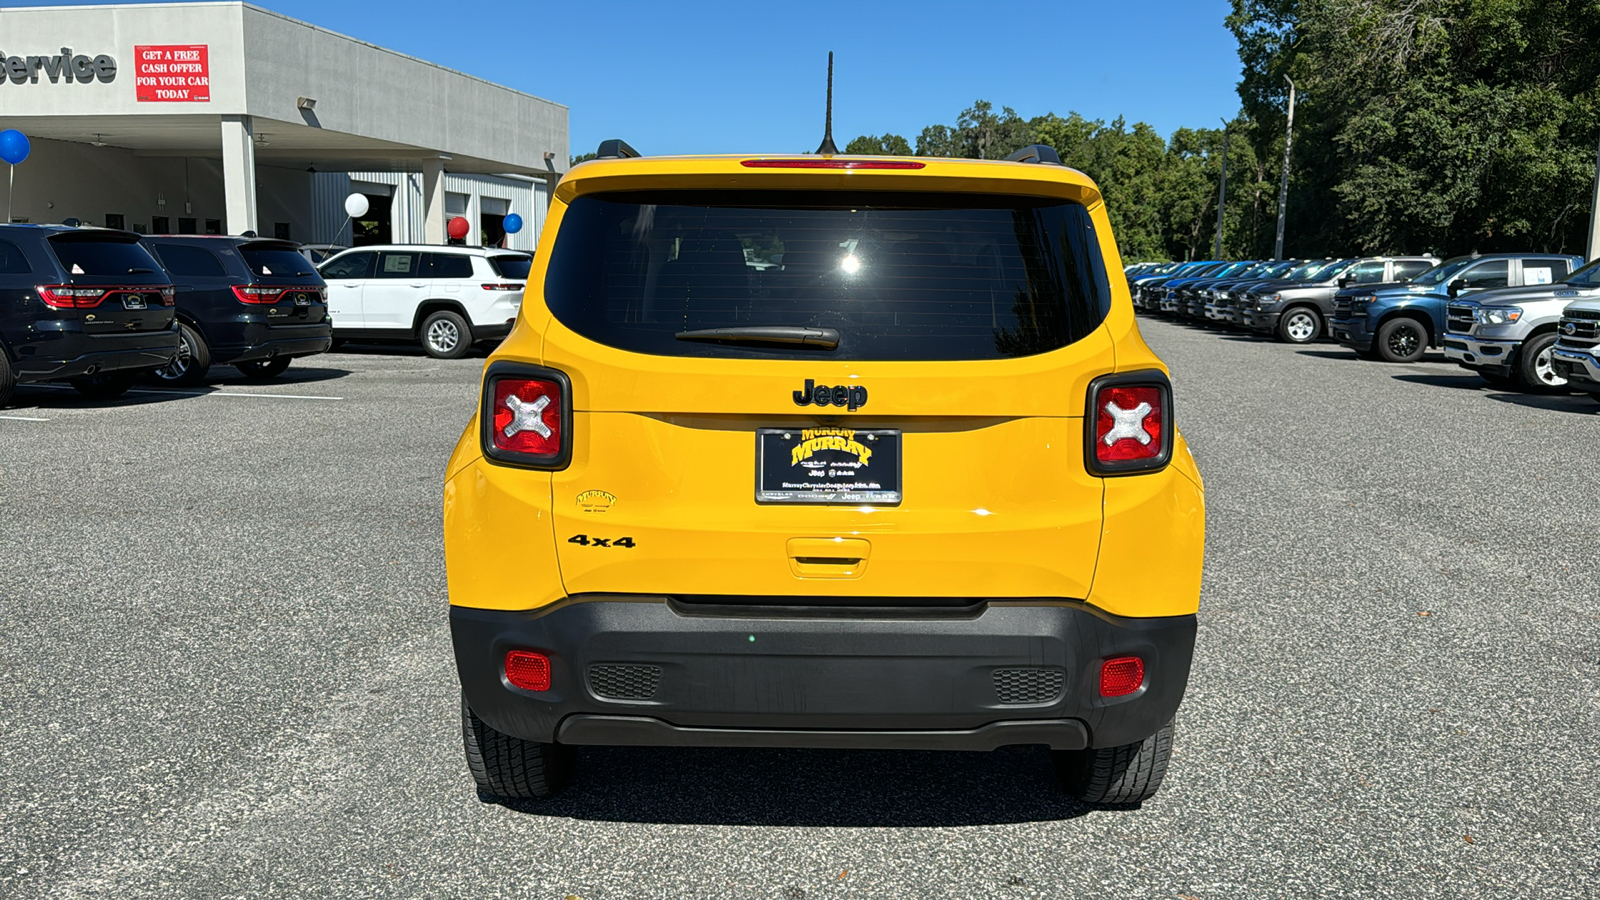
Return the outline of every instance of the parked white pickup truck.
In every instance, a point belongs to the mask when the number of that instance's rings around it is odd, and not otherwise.
[[[1530,284],[1486,291],[1449,303],[1443,347],[1445,356],[1476,372],[1493,385],[1541,393],[1563,393],[1586,385],[1569,383],[1560,355],[1565,349],[1557,341],[1564,337],[1564,311],[1586,305],[1595,308],[1600,318],[1600,259],[1587,265],[1562,280],[1548,284]],[[1593,339],[1581,348],[1598,382],[1600,369],[1593,357]]]

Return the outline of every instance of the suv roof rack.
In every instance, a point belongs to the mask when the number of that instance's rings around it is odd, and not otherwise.
[[[1013,161],[1029,163],[1063,165],[1059,155],[1055,149],[1047,145],[1041,144],[1033,144],[1020,149],[1006,157],[1006,161]]]
[[[600,142],[597,152],[597,159],[638,158],[642,155],[623,140],[619,139],[611,139]]]

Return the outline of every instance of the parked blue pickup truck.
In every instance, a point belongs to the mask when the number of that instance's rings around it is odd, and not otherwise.
[[[1554,282],[1566,277],[1582,263],[1581,257],[1554,254],[1502,253],[1451,258],[1407,283],[1353,286],[1337,292],[1330,329],[1331,336],[1363,356],[1393,362],[1416,362],[1428,348],[1440,345],[1447,330],[1447,306],[1453,298],[1492,288]]]

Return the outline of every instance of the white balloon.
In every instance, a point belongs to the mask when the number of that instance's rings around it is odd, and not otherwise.
[[[366,214],[369,209],[369,200],[363,193],[352,193],[345,200],[344,207],[349,217],[356,218]]]

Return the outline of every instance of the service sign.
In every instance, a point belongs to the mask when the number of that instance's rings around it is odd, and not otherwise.
[[[136,84],[138,102],[210,102],[208,45],[197,45],[153,45],[135,46]]]

